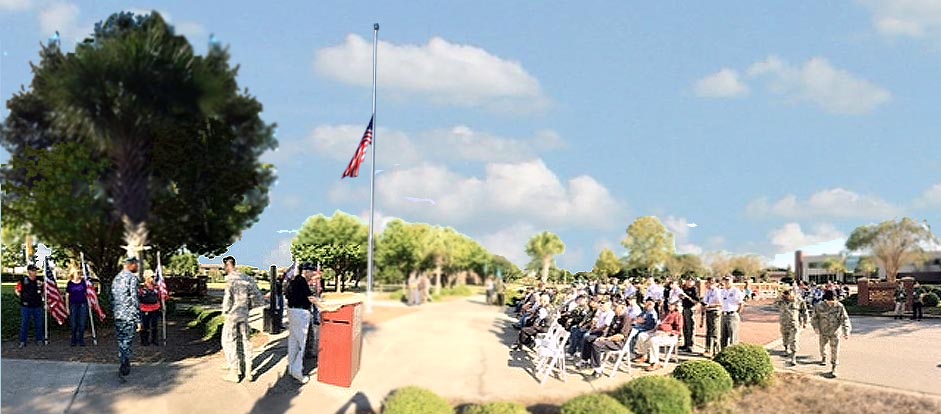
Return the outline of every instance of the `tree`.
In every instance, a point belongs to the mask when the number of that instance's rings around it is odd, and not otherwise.
[[[565,252],[565,245],[557,235],[548,231],[544,231],[530,239],[526,246],[526,253],[532,258],[533,262],[537,262],[541,264],[541,279],[544,284],[548,280],[549,270],[553,265],[554,257]]]
[[[674,280],[679,279],[689,274],[693,274],[694,275],[702,273],[704,269],[701,259],[697,255],[691,254],[674,254],[668,258],[665,264],[665,268]]]
[[[922,257],[925,246],[938,241],[926,224],[918,223],[909,218],[904,218],[898,221],[890,220],[881,223],[858,227],[852,233],[846,243],[847,250],[853,251],[868,250],[878,263],[885,270],[887,282],[895,282],[899,271],[903,265],[913,263]]]
[[[861,276],[870,277],[878,271],[878,268],[875,262],[870,256],[864,256],[860,258],[854,272]]]
[[[336,275],[336,290],[341,291],[345,280],[355,280],[357,286],[366,269],[366,254],[368,238],[368,227],[357,218],[337,210],[329,219],[321,214],[308,218],[292,242],[291,249],[292,255],[296,260],[317,263],[334,271]]]
[[[847,271],[845,259],[844,257],[838,257],[836,258],[830,258],[825,261],[823,265],[824,269],[828,270],[832,274],[838,277]]]
[[[430,227],[423,241],[423,248],[421,252],[424,267],[433,269],[435,277],[435,294],[440,294],[442,286],[442,278],[444,270],[450,263],[453,256],[453,249],[456,238],[456,232],[450,228]]]
[[[734,269],[732,258],[727,252],[711,252],[704,257],[713,277],[723,277],[731,274]]]
[[[272,126],[260,120],[261,104],[239,88],[236,81],[237,69],[229,67],[227,50],[213,43],[205,56],[196,56],[185,38],[176,35],[157,12],[143,17],[121,12],[96,25],[94,34],[66,55],[55,42],[42,47],[30,89],[20,92],[7,102],[11,112],[0,131],[0,140],[10,154],[10,163],[0,171],[5,194],[3,209],[20,223],[28,223],[39,238],[68,251],[74,257],[84,251],[107,283],[118,267],[123,246],[153,245],[155,250],[172,251],[185,247],[194,253],[212,256],[224,252],[257,218],[268,204],[267,191],[274,179],[273,167],[259,163],[260,154],[276,146]]]
[[[493,272],[495,273],[499,272],[505,280],[510,280],[516,277],[518,277],[521,271],[518,266],[505,257],[500,255],[491,255],[491,266],[493,266]]]
[[[412,224],[406,223],[399,219],[389,222],[377,239],[375,255],[376,265],[383,273],[397,275],[394,283],[402,283],[413,272],[419,269],[422,259],[420,255],[422,247],[422,242],[428,229],[427,225]]]
[[[610,249],[605,248],[601,252],[592,270],[592,273],[600,277],[610,277],[621,272],[621,265],[620,261],[614,252]]]
[[[169,273],[176,276],[191,277],[195,276],[199,270],[198,255],[185,251],[180,251],[168,259],[166,267]]]
[[[759,255],[742,255],[731,258],[731,264],[733,271],[737,271],[746,277],[757,277],[764,267],[764,261]]]
[[[647,216],[636,219],[627,229],[627,235],[622,244],[628,251],[627,263],[628,267],[640,269],[649,274],[655,269],[663,265],[675,252],[674,239],[672,234],[665,228],[656,216]]]

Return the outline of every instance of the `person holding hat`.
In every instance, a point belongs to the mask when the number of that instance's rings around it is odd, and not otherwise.
[[[119,368],[119,377],[123,383],[130,372],[130,359],[132,355],[132,344],[135,333],[140,327],[141,322],[139,309],[138,294],[139,279],[135,274],[138,270],[139,262],[135,256],[125,259],[124,268],[114,279],[112,283],[112,302],[120,367]]]
[[[236,383],[249,376],[252,370],[252,346],[250,338],[249,315],[251,308],[265,305],[265,297],[260,291],[254,278],[237,271],[235,258],[227,255],[223,260],[226,272],[226,284],[223,298],[222,313],[225,317],[222,333],[221,343],[228,368],[228,373],[222,380]],[[243,344],[241,348],[237,347],[239,342]]]
[[[21,323],[18,348],[22,348],[26,346],[31,321],[35,328],[35,336],[37,345],[44,345],[44,323],[42,315],[43,309],[43,296],[42,291],[43,285],[38,279],[38,267],[32,264],[27,266],[27,276],[22,278],[17,284],[15,288],[15,294],[19,298],[21,307]]]
[[[312,306],[319,303],[319,299],[317,299],[310,287],[310,283],[314,281],[315,275],[315,267],[310,263],[306,262],[301,264],[299,268],[303,277],[296,277],[290,282],[287,294],[289,334],[288,341],[288,374],[302,384],[309,382],[309,377],[303,374],[303,360],[310,327]]]

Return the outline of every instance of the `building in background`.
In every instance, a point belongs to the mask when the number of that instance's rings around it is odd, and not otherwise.
[[[855,283],[857,278],[874,276],[862,274],[857,267],[864,256],[858,255],[831,254],[805,255],[799,249],[795,254],[795,276],[798,280],[802,280],[811,283],[824,283],[828,281],[833,281],[847,283]],[[912,277],[922,283],[941,283],[941,251],[931,251],[925,253],[924,259],[912,264],[907,264],[900,269],[898,277]],[[844,260],[845,272],[835,272],[828,268],[827,262]],[[876,277],[882,279],[886,277],[884,269],[879,268]]]

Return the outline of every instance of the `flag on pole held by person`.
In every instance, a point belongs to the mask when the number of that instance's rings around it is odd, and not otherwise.
[[[60,325],[63,325],[68,315],[68,311],[63,300],[61,293],[58,288],[55,276],[49,265],[48,257],[44,259],[45,276],[45,290],[48,310]]]
[[[169,295],[166,283],[163,274],[162,267],[159,263],[156,270],[157,276],[157,282],[156,284],[159,296],[162,301],[168,301]]]
[[[287,282],[291,281],[296,274],[297,270],[297,262],[293,262],[291,266],[285,271],[284,277],[284,281]]]
[[[91,310],[95,312],[101,321],[106,320],[106,315],[100,305],[97,291],[90,278],[90,270],[88,267],[87,263],[83,263],[82,271],[86,286],[86,294]]]
[[[341,178],[350,177],[358,177],[359,170],[361,165],[365,159],[368,146],[371,144],[373,137],[373,126],[374,116],[370,121],[354,155],[343,174]]]

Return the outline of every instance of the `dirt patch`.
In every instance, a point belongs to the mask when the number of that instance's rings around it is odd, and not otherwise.
[[[45,346],[37,346],[32,343],[22,349],[18,349],[16,341],[3,341],[2,358],[49,360],[81,362],[116,363],[116,344],[114,328],[109,326],[98,331],[98,346],[93,345],[90,334],[86,334],[86,347],[69,347],[69,333],[56,330],[50,330],[50,343]],[[213,355],[221,349],[219,339],[202,340],[203,330],[198,328],[188,328],[187,324],[193,317],[183,314],[168,315],[167,326],[168,330],[166,346],[141,346],[139,335],[135,337],[133,348],[135,362],[171,362]],[[268,334],[256,333],[252,339],[256,347],[268,341]]]
[[[858,414],[908,414],[941,413],[941,404],[936,400],[909,394],[852,385],[795,374],[782,374],[777,376],[774,384],[765,388],[753,388],[737,390],[724,400],[696,411],[700,414],[767,414],[790,413],[839,414],[851,413]]]

